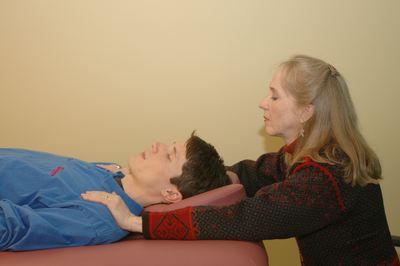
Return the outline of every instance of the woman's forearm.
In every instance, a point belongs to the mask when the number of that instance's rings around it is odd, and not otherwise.
[[[143,226],[143,221],[141,216],[135,216],[132,222],[132,226],[130,231],[132,232],[143,233],[142,224]]]

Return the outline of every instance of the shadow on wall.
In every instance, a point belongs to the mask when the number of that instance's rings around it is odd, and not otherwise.
[[[264,140],[263,143],[264,148],[265,152],[275,152],[277,151],[285,145],[285,142],[279,137],[272,136],[268,135],[268,134],[265,129],[265,126],[262,126],[260,130],[259,129],[258,134],[262,136]]]

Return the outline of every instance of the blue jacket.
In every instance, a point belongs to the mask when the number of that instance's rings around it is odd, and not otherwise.
[[[71,158],[40,152],[18,149],[0,149],[0,250],[12,250],[17,251],[43,249],[62,247],[92,245],[112,243],[126,236],[128,232],[120,229],[114,220],[107,207],[102,204],[83,200],[80,195],[87,191],[105,191],[110,193],[114,191],[122,197],[132,213],[139,215],[142,210],[141,206],[130,198],[119,186],[115,181],[114,177],[124,177],[123,172],[113,173],[94,164]]]

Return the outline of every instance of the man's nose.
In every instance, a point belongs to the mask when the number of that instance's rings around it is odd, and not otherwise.
[[[152,147],[152,152],[155,154],[163,150],[168,147],[168,146],[162,143],[157,142],[153,142]]]

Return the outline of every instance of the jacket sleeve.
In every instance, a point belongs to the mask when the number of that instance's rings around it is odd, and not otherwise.
[[[241,199],[232,205],[224,207],[193,207],[169,213],[147,213],[143,215],[143,230],[146,238],[163,238],[167,236],[173,239],[228,239],[253,241],[257,240],[295,237],[308,234],[325,226],[340,218],[345,211],[345,207],[342,201],[339,187],[332,173],[320,165],[308,161],[295,169],[292,174],[285,179],[262,188],[252,197]],[[340,175],[340,171],[334,175]],[[159,234],[160,230],[164,233]]]
[[[259,189],[277,182],[284,180],[286,172],[285,165],[283,161],[283,148],[279,152],[275,153],[268,153],[260,156],[256,161],[248,160],[244,160],[228,168],[228,170],[235,172],[238,176],[240,180],[246,191],[247,197],[253,197]]]
[[[14,204],[8,200],[4,199],[0,201],[0,251],[7,250],[20,251],[72,246],[80,246],[94,244],[102,244],[97,242],[95,230],[88,220],[88,219],[79,207],[71,205],[58,208],[45,208],[33,209],[26,205],[20,206]]]

